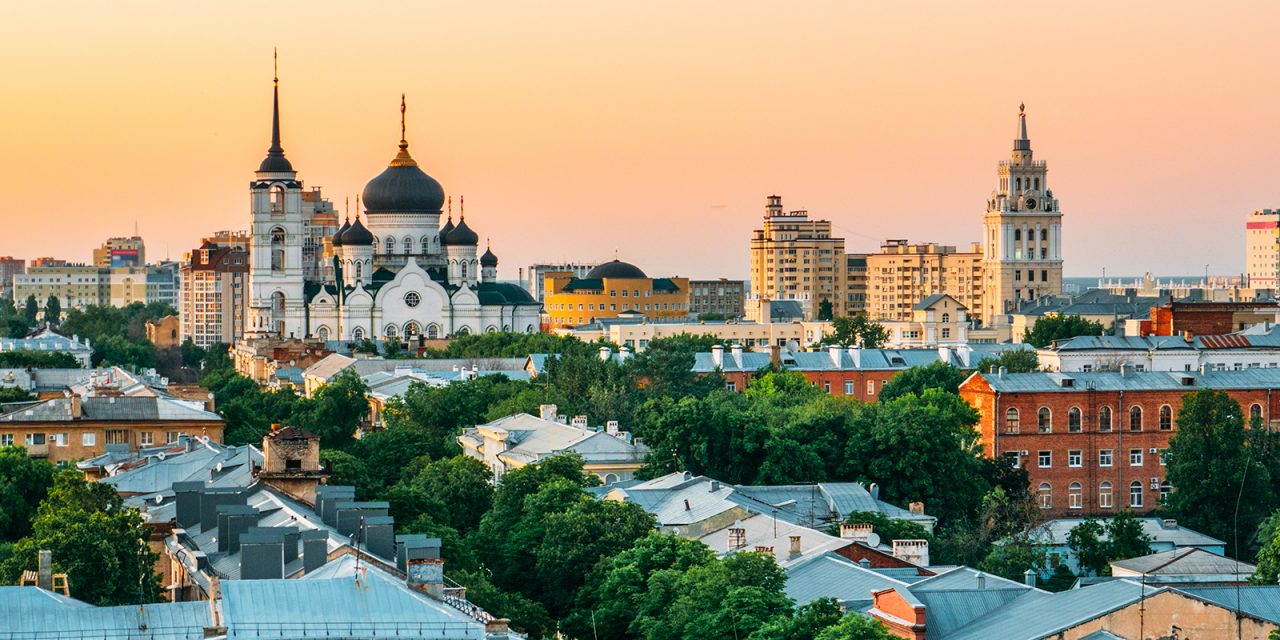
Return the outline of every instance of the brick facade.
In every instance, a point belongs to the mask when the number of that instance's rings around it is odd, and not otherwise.
[[[1168,491],[1162,456],[1177,428],[1177,415],[1184,396],[1202,387],[1194,382],[1183,388],[1144,388],[1139,378],[1160,382],[1174,381],[1177,374],[1167,372],[1127,373],[1134,383],[1127,388],[1116,389],[1104,384],[1092,389],[1080,379],[1054,390],[1000,391],[999,375],[975,374],[960,386],[960,395],[980,412],[979,430],[985,456],[1009,458],[1028,471],[1030,486],[1048,517],[1110,516],[1125,508],[1140,514],[1150,512],[1160,506],[1162,491]],[[1280,407],[1280,384],[1259,384],[1256,389],[1225,389],[1240,404],[1245,417],[1256,411],[1267,425]],[[1054,374],[1004,374],[1008,376],[1036,376],[1043,380],[1060,380],[1067,377]],[[1131,411],[1140,411],[1140,422],[1132,424]],[[1200,381],[1189,373],[1181,380]],[[1046,423],[1041,425],[1041,411],[1046,411]],[[1229,376],[1236,372],[1223,372],[1213,376]],[[1118,373],[1094,375],[1123,376]]]
[[[801,374],[813,385],[836,397],[852,397],[865,402],[874,402],[885,384],[904,369],[880,370],[817,371],[789,369]],[[722,372],[726,382],[732,390],[743,391],[758,372],[753,371],[744,372]]]

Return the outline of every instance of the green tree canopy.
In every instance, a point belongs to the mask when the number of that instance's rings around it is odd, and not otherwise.
[[[293,423],[306,429],[319,436],[323,447],[338,448],[350,442],[361,424],[366,420],[370,410],[367,397],[368,388],[352,368],[339,373],[314,392],[310,401],[299,403],[292,419]]]
[[[0,367],[11,368],[79,368],[81,364],[68,352],[14,351],[0,352]]]
[[[989,356],[982,359],[975,368],[977,372],[988,373],[994,368],[998,369],[1003,366],[1009,373],[1023,373],[1039,371],[1039,361],[1035,350],[1025,349],[1003,351],[999,356],[993,357]]]
[[[61,316],[61,308],[60,299],[56,296],[50,295],[45,303],[44,312],[44,320],[56,326],[60,322]]]
[[[1150,538],[1143,529],[1141,523],[1131,511],[1124,510],[1108,520],[1086,519],[1068,533],[1067,542],[1068,546],[1076,556],[1082,575],[1103,575],[1111,561],[1144,556],[1151,553]]]
[[[1280,580],[1280,510],[1276,510],[1260,527],[1257,536],[1260,547],[1256,560],[1256,571],[1249,577],[1249,583],[1256,585],[1276,585]]]
[[[31,326],[35,324],[39,314],[39,304],[34,294],[28,296],[24,303],[23,314],[27,325]]]
[[[912,367],[895,375],[881,390],[878,396],[880,402],[890,401],[909,393],[920,395],[927,389],[935,389],[951,393],[958,393],[960,384],[968,377],[964,371],[946,362],[938,361],[928,365]]]
[[[869,349],[879,348],[888,338],[888,332],[883,326],[870,320],[866,314],[860,313],[852,316],[840,317],[832,320],[833,332],[822,339],[819,344],[824,345],[858,346]]]
[[[45,498],[53,483],[54,467],[44,459],[30,457],[23,447],[0,447],[0,542],[12,542],[31,533],[31,524],[38,506]]]
[[[815,640],[891,640],[894,636],[889,633],[882,623],[869,617],[857,614],[848,614],[839,623],[825,629],[815,637]]]
[[[1025,331],[1023,341],[1038,348],[1044,348],[1056,340],[1063,340],[1078,336],[1100,336],[1103,332],[1103,325],[1099,322],[1088,320],[1080,316],[1046,315],[1037,320],[1033,327]]]

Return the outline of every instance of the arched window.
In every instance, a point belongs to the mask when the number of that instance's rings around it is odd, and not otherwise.
[[[276,184],[271,187],[269,195],[270,201],[270,210],[273,215],[280,215],[285,213],[285,190],[282,185]]]
[[[1108,509],[1113,508],[1113,486],[1111,482],[1107,481],[1103,481],[1099,487],[1099,507]]]
[[[944,323],[949,323],[950,321],[950,314],[944,312],[941,316],[941,322]]]
[[[1168,405],[1162,405],[1159,409],[1159,430],[1172,430],[1172,408]]]
[[[1039,191],[1040,187],[1040,180],[1037,176],[1035,179],[1034,177],[1034,189]]]
[[[403,239],[404,245],[404,254],[408,255],[413,253],[413,239],[407,236]]]
[[[377,237],[374,237],[372,243],[372,250],[375,255],[378,251],[379,245],[379,241]]]
[[[1129,411],[1129,431],[1142,431],[1142,408],[1134,404]]]
[[[1039,485],[1038,492],[1038,496],[1039,504],[1041,509],[1052,509],[1052,488],[1050,483],[1044,482]]]
[[[485,329],[485,333],[493,333],[497,332],[497,327],[492,325],[490,325]]]
[[[1251,427],[1254,421],[1260,421],[1262,417],[1262,405],[1255,403],[1250,406],[1249,413]]]
[[[1014,230],[1014,241],[1021,241],[1022,237],[1022,233],[1020,228]]]
[[[271,230],[271,271],[278,272],[285,270],[285,232],[281,227],[276,227]]]
[[[1069,486],[1069,509],[1083,509],[1082,485],[1078,482],[1072,482]]]
[[[356,327],[352,332],[352,336],[353,340],[362,340],[365,336],[364,330],[360,327]]]
[[[1104,406],[1099,409],[1098,420],[1099,432],[1110,432],[1112,429],[1112,409],[1108,406]]]
[[[421,251],[422,254],[430,253],[431,241],[430,236],[423,236],[420,241]]]
[[[317,337],[322,341],[327,341],[329,336],[329,331],[327,327],[321,326],[317,331]]]
[[[1076,433],[1082,431],[1082,415],[1079,408],[1072,406],[1068,412],[1068,428],[1069,432]]]
[[[1009,408],[1006,412],[1006,429],[1007,433],[1018,433],[1020,428],[1020,419],[1018,409],[1014,408]]]
[[[1130,484],[1129,493],[1129,508],[1139,508],[1143,507],[1143,488],[1141,482],[1135,480]]]
[[[394,339],[398,334],[398,329],[396,325],[392,324],[388,324],[384,329],[384,336],[389,339]]]
[[[615,483],[619,481],[619,476],[613,473],[609,473],[604,476],[603,480],[605,485],[609,485]]]
[[[426,335],[427,339],[437,339],[439,336],[439,328],[436,324],[432,323],[427,326]]]
[[[470,332],[468,327],[464,326],[458,329],[456,333],[460,336],[469,335]]]
[[[355,267],[354,272],[355,277],[358,281],[363,277],[363,261],[356,261],[354,267]]]
[[[1040,407],[1037,413],[1037,424],[1039,433],[1052,433],[1051,410],[1047,407]]]
[[[1016,192],[1021,192],[1022,190],[1022,181],[1020,177],[1016,177],[1018,178],[1015,178],[1015,182]]]
[[[393,254],[395,250],[395,239],[391,237],[387,238],[385,246],[387,255]]]
[[[404,327],[404,335],[406,339],[413,339],[421,333],[420,327],[416,321],[408,321]]]
[[[464,261],[460,263],[460,277],[464,279],[468,277],[468,263]]]
[[[1048,241],[1048,232],[1047,228],[1042,228],[1040,231],[1040,241]]]

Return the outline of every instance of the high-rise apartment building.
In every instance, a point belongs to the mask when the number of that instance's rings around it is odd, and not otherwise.
[[[26,264],[25,260],[8,256],[0,257],[0,297],[4,297],[13,298],[14,275],[26,273]]]
[[[176,262],[150,266],[105,268],[89,265],[42,266],[29,268],[26,273],[14,276],[14,300],[23,300],[33,295],[42,307],[50,296],[57,297],[63,310],[97,305],[124,306],[137,302],[146,304],[154,302],[177,305],[178,277]]]
[[[127,237],[117,237],[109,238],[100,247],[93,250],[93,265],[101,268],[132,267],[141,267],[146,265],[145,254],[145,244],[139,235]]]
[[[1278,270],[1280,263],[1280,209],[1258,209],[1248,216],[1246,223],[1246,271],[1249,285],[1253,287],[1262,287],[1275,288],[1277,284]]]
[[[983,256],[981,245],[973,244],[968,252],[958,252],[956,247],[931,243],[911,244],[906,240],[895,240],[884,241],[879,253],[867,255],[865,259],[866,277],[866,311],[871,319],[878,321],[906,321],[912,319],[914,307],[924,299],[937,294],[949,295],[969,310],[979,308],[983,292],[982,264]]]
[[[244,330],[246,285],[249,266],[249,234],[244,232],[221,232],[203,240],[200,247],[185,254],[181,266],[181,290],[179,311],[181,340],[189,338],[199,347],[208,347],[215,344],[233,344]]]
[[[772,195],[767,198],[763,227],[754,231],[751,243],[751,291],[753,296],[771,300],[794,300],[802,303],[805,319],[813,319],[819,312],[823,301],[830,301],[834,316],[845,315],[848,301],[846,297],[847,263],[843,238],[832,237],[830,221],[811,220],[806,210],[784,211],[780,196]]]
[[[70,264],[67,260],[53,257],[37,257],[30,262],[29,267],[33,268],[42,267],[47,267],[66,266]]]
[[[1020,106],[1016,134],[1010,160],[1000,162],[997,167],[998,185],[989,199],[985,216],[983,272],[985,290],[981,303],[981,320],[987,325],[1004,324],[1005,315],[1016,309],[1020,303],[1051,294],[1061,293],[1063,260],[1061,250],[1062,214],[1057,200],[1047,182],[1047,166],[1045,161],[1034,161],[1026,124],[1025,108]]]
[[[846,313],[853,315],[860,313],[866,313],[868,309],[868,291],[869,287],[868,272],[868,254],[846,254]]]

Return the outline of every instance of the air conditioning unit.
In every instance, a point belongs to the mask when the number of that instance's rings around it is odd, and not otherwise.
[[[1149,449],[1149,453],[1153,455],[1157,454],[1159,450],[1158,449],[1158,448],[1153,447]]]
[[[1020,455],[1025,457],[1029,455],[1029,451],[1027,450],[1021,450]]]
[[[1159,477],[1150,477],[1150,489],[1159,489],[1160,485]]]

